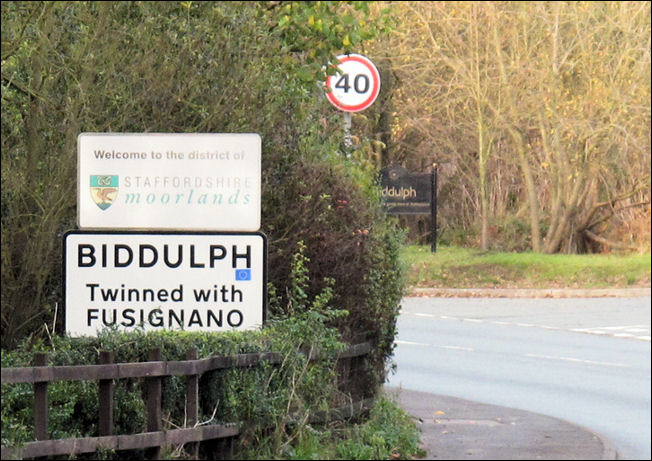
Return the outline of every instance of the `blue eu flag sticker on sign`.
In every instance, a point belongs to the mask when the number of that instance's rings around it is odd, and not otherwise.
[[[236,269],[235,272],[235,277],[236,281],[250,281],[251,279],[251,269]]]

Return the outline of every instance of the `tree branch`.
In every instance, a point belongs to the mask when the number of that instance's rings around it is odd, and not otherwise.
[[[626,209],[635,207],[642,206],[649,204],[651,202],[648,200],[644,201],[622,207],[618,209],[613,209],[611,213],[604,217],[586,226],[587,229],[590,229],[608,220],[612,217],[617,213]]]
[[[646,187],[644,183],[640,183],[630,191],[622,194],[610,200],[601,202],[594,204],[584,220],[584,224],[583,227],[587,229],[592,227],[609,219],[618,211],[624,209],[649,203],[649,201],[645,201],[634,205],[629,205],[618,210],[613,209],[618,201],[624,200],[633,196],[638,192],[642,190]],[[600,209],[604,208],[609,206],[610,213],[606,216],[590,224],[589,223]]]
[[[8,77],[4,74],[1,75],[2,80],[6,82],[7,85],[14,88],[25,95],[30,97],[37,98],[47,103],[50,103],[46,98],[39,93],[33,90],[11,78]]]
[[[611,247],[619,249],[624,249],[635,250],[639,249],[637,247],[612,241],[603,237],[597,235],[587,229],[586,228],[583,232],[584,235],[590,239],[598,243]]]

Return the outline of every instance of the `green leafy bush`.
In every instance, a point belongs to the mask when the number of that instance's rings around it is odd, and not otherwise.
[[[317,79],[332,71],[327,65],[329,58],[356,46],[379,30],[383,22],[367,16],[364,21],[351,20],[369,8],[362,2],[89,2],[2,2],[3,59],[2,64],[2,344],[8,363],[30,363],[16,358],[41,347],[51,334],[52,364],[95,363],[99,349],[115,350],[117,361],[143,360],[148,349],[160,345],[165,359],[180,359],[191,344],[198,347],[201,356],[254,351],[273,347],[294,358],[262,388],[253,386],[268,370],[209,373],[201,381],[207,390],[201,416],[209,420],[219,400],[219,418],[254,418],[270,414],[289,398],[279,382],[307,366],[295,351],[318,346],[332,352],[339,342],[372,341],[375,347],[369,358],[354,364],[339,364],[340,369],[318,368],[304,376],[301,393],[306,402],[323,401],[333,393],[318,384],[339,379],[336,393],[356,397],[373,395],[383,381],[392,346],[402,286],[398,258],[400,237],[381,212],[373,169],[367,167],[354,152],[342,153],[342,118],[325,99]],[[201,336],[184,333],[106,333],[95,339],[70,340],[57,336],[64,330],[58,308],[61,299],[62,233],[75,227],[76,179],[76,140],[80,132],[170,132],[259,133],[262,138],[262,230],[269,238],[269,280],[273,287],[268,327],[264,331]],[[53,394],[79,393],[81,403],[61,408],[61,427],[87,429],[96,424],[81,415],[94,412],[87,398],[95,391],[91,383],[86,387],[53,389]],[[181,423],[180,378],[170,378],[163,396],[171,423]],[[116,424],[125,431],[140,424],[138,404],[117,410]],[[25,397],[18,391],[7,398],[15,407],[2,415],[18,414]],[[129,396],[141,384],[127,382],[120,391]],[[20,419],[10,419],[17,429],[25,422]],[[272,385],[274,397],[263,397]]]
[[[247,431],[239,441],[245,453],[258,450],[260,443],[277,454],[288,448],[293,440],[302,440],[311,429],[307,422],[310,414],[350,400],[351,395],[338,384],[337,356],[345,347],[341,333],[333,326],[338,319],[348,316],[346,311],[332,308],[332,281],[326,281],[322,291],[313,296],[309,294],[310,273],[304,245],[300,244],[292,259],[289,277],[291,290],[286,301],[273,295],[274,307],[277,313],[262,331],[234,332],[220,334],[171,331],[147,332],[140,331],[124,332],[106,329],[96,337],[70,338],[56,335],[49,341],[25,341],[16,349],[2,352],[2,367],[30,366],[34,352],[48,352],[50,365],[80,365],[97,363],[100,350],[114,351],[116,363],[147,361],[148,351],[160,348],[163,360],[184,360],[188,349],[197,348],[199,357],[269,351],[280,353],[283,359],[279,366],[265,364],[256,367],[221,370],[204,373],[200,380],[200,400],[199,418],[202,423],[246,422]],[[69,382],[52,382],[49,387],[50,414],[49,423],[51,438],[98,436],[98,384],[93,381]],[[30,440],[33,432],[33,386],[26,384],[4,384],[2,388],[2,445],[16,446]],[[145,431],[144,379],[116,379],[114,403],[115,434],[131,434]],[[165,378],[162,391],[163,416],[166,428],[185,427],[185,377],[173,376]],[[127,453],[120,456],[142,457],[142,453]],[[319,360],[308,361],[307,357],[319,353]],[[276,288],[270,284],[270,293],[276,293]],[[367,359],[360,358],[362,366]]]
[[[346,425],[334,422],[327,426],[308,426],[298,434],[292,442],[284,445],[281,451],[282,459],[296,460],[323,459],[361,460],[370,459],[411,459],[424,456],[424,452],[419,445],[419,432],[411,418],[391,400],[383,396],[372,407],[365,421],[356,421]],[[248,453],[249,459],[271,459],[275,457],[268,444],[262,443],[259,447]]]
[[[403,411],[393,402],[384,397],[378,400],[372,409],[368,421],[353,428],[354,436],[349,437],[337,445],[337,457],[341,459],[407,459],[424,454],[419,447],[419,436],[410,416]]]
[[[304,421],[304,414],[330,407],[338,392],[335,365],[338,353],[345,347],[338,332],[325,324],[342,313],[329,308],[330,292],[329,287],[313,299],[302,295],[290,300],[297,305],[303,304],[304,310],[284,317],[277,316],[263,331],[216,334],[165,331],[157,332],[122,332],[106,329],[96,337],[69,338],[58,336],[52,338],[51,343],[27,342],[11,352],[2,351],[2,367],[29,366],[34,352],[48,352],[50,365],[79,365],[97,363],[100,350],[114,351],[116,363],[146,361],[149,350],[160,347],[163,360],[184,360],[187,349],[196,348],[200,357],[268,351],[279,352],[284,358],[279,366],[265,365],[256,367],[213,371],[203,374],[200,380],[201,398],[199,416],[201,422],[245,422],[252,428],[242,440],[243,445],[255,445],[252,441],[267,436],[265,430],[274,427],[272,440],[280,444],[288,437],[290,420]],[[50,433],[53,438],[98,436],[98,421],[97,382],[89,381],[73,382],[52,382],[49,387],[50,413],[49,421]],[[2,385],[2,429],[3,445],[18,445],[31,439],[33,420],[33,394],[31,384]],[[116,379],[115,394],[115,434],[131,434],[145,431],[144,379]],[[164,420],[168,428],[185,427],[185,377],[173,376],[164,380],[162,401]],[[308,279],[303,256],[298,252],[292,270],[296,292],[305,293]],[[308,361],[306,356],[319,351],[320,360]],[[301,430],[294,424],[292,431]]]
[[[364,22],[351,20],[360,12],[369,12],[365,2],[312,3],[292,2],[282,4],[183,2],[88,2],[2,3],[3,59],[2,111],[2,346],[11,348],[28,335],[41,338],[64,329],[56,312],[61,298],[61,249],[63,232],[75,227],[76,141],[80,132],[257,132],[263,138],[262,229],[269,237],[269,279],[278,289],[278,296],[288,307],[291,259],[300,241],[305,243],[308,268],[312,275],[306,294],[314,296],[331,285],[333,304],[350,315],[332,321],[347,341],[370,339],[379,345],[374,370],[360,387],[373,390],[383,379],[384,360],[391,352],[395,319],[401,292],[398,259],[398,238],[380,209],[374,172],[355,155],[343,155],[340,146],[343,136],[340,116],[325,99],[316,78],[323,78],[327,58],[352,47],[381,30],[383,20],[365,15]],[[271,314],[290,314],[279,307]]]

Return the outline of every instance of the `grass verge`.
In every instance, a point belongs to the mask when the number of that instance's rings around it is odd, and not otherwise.
[[[339,422],[326,427],[322,426],[308,426],[299,432],[297,438],[283,448],[283,459],[294,460],[326,459],[339,460],[398,459],[412,459],[425,456],[425,452],[419,447],[419,432],[410,416],[393,401],[383,396],[378,398],[370,413],[369,418],[358,424]],[[251,452],[244,453],[247,459],[270,459],[271,452],[266,450],[264,444]]]
[[[439,246],[436,253],[431,253],[429,246],[408,245],[402,249],[401,257],[406,270],[408,286],[415,287],[456,288],[611,288],[650,287],[651,260],[650,254],[640,255],[576,255],[520,253],[484,252],[468,248]]]

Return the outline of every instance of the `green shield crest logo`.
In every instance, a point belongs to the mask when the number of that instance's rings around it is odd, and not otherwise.
[[[109,208],[116,198],[118,193],[119,177],[116,175],[90,175],[90,190],[91,196],[100,209],[105,210]]]

